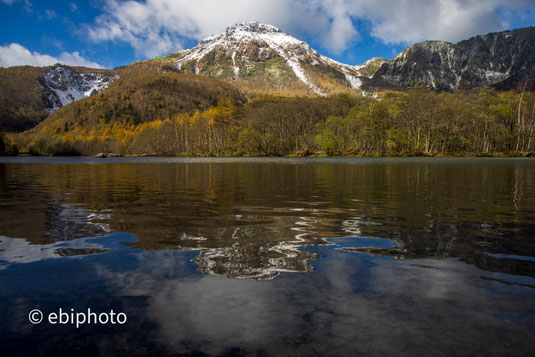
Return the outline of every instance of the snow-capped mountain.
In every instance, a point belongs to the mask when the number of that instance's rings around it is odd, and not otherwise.
[[[187,73],[194,73],[234,82],[249,89],[276,92],[294,92],[324,95],[335,91],[346,90],[354,90],[360,88],[363,74],[359,71],[359,67],[342,64],[320,54],[311,48],[308,44],[282,32],[276,27],[256,22],[248,22],[235,25],[227,28],[225,32],[209,37],[190,50],[181,51],[159,58],[161,60],[172,60],[180,71]]]
[[[484,86],[493,86],[504,89],[515,87],[522,79],[535,76],[535,27],[525,28],[473,37],[455,44],[442,41],[427,41],[416,44],[407,48],[391,61],[384,63],[375,73],[367,85],[377,88],[408,88],[416,86],[423,86],[437,90],[453,91],[459,89],[468,89]]]
[[[45,72],[41,83],[46,99],[46,106],[50,115],[57,110],[73,101],[81,99],[99,93],[108,87],[117,77],[111,73],[101,72],[92,72],[80,73],[66,66],[58,64],[54,66]]]
[[[367,93],[390,89],[425,87],[439,91],[452,91],[487,86],[492,86],[501,89],[512,89],[525,79],[529,79],[527,89],[535,89],[535,27],[530,27],[478,36],[454,44],[442,41],[425,41],[407,48],[392,60],[375,57],[358,66],[342,64],[318,53],[306,43],[280,31],[276,27],[256,22],[235,24],[219,34],[209,37],[190,50],[180,51],[146,61],[138,62],[111,70],[93,69],[60,65],[49,67],[20,67],[0,68],[0,104],[0,130],[17,132],[31,128],[48,116],[69,103],[103,91],[120,75],[136,76],[147,74],[158,75],[168,72],[194,73],[232,83],[232,88],[251,93],[270,93],[300,95],[323,95],[342,92],[357,93]],[[118,87],[131,82],[117,83]]]

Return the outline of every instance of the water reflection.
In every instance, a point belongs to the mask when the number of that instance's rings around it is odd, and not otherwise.
[[[75,350],[77,355],[105,355],[111,351],[132,355],[289,355],[405,355],[528,355],[532,352],[535,333],[533,291],[525,279],[490,273],[481,274],[481,270],[454,259],[418,259],[407,262],[363,256],[361,260],[337,248],[349,244],[342,239],[332,240],[333,245],[309,247],[309,253],[321,255],[322,259],[314,261],[317,271],[312,274],[282,274],[274,280],[229,279],[216,275],[206,275],[195,271],[194,252],[178,250],[138,250],[112,244],[130,240],[123,235],[115,234],[99,240],[108,253],[89,256],[83,261],[55,259],[39,266],[28,264],[24,273],[36,280],[12,292],[0,287],[4,299],[0,304],[11,327],[0,336],[0,342],[8,341],[3,348],[8,355],[33,355],[42,353],[59,356]],[[110,307],[128,313],[129,325],[108,330],[102,326],[76,330],[65,327],[60,330],[46,326],[35,328],[28,324],[26,315],[29,307],[38,307],[48,313],[58,306],[71,306],[77,309],[87,306],[100,311]],[[20,266],[3,279],[4,286],[14,286]],[[64,272],[75,275],[77,279],[66,279]],[[35,283],[46,279],[46,286]],[[387,239],[378,243],[388,247]],[[354,245],[370,243],[354,241]],[[6,309],[7,301],[14,306]]]
[[[74,355],[278,355],[378,355],[508,355],[529,356],[535,348],[535,169],[533,160],[180,160],[176,162],[112,160],[64,159],[43,159],[48,164],[0,163],[0,341],[4,355]],[[127,326],[70,326],[30,325],[27,313],[37,307],[47,314],[61,307],[99,311],[112,309],[128,314]]]
[[[109,250],[103,248],[100,244],[93,243],[93,238],[80,239],[72,240],[68,242],[62,242],[39,245],[29,244],[25,239],[16,239],[0,236],[0,270],[14,263],[28,263],[37,262],[43,260],[54,259],[64,257],[82,257],[88,255],[104,253]]]
[[[347,251],[404,259],[457,257],[484,270],[535,277],[535,262],[496,255],[535,256],[535,209],[535,166],[533,160],[400,160],[374,161],[270,160],[223,161],[213,160],[165,162],[87,163],[57,163],[39,164],[9,163],[0,164],[0,210],[4,218],[0,223],[0,234],[27,239],[32,244],[44,244],[106,235],[112,232],[130,232],[138,238],[130,246],[148,250],[178,249],[199,251],[195,260],[201,272],[239,278],[270,279],[284,271],[305,272],[312,270],[310,260],[318,257],[304,252],[299,247],[327,244],[325,237],[358,237],[388,239],[396,244],[390,247],[383,247],[372,242],[367,246],[343,247]],[[74,251],[59,250],[66,256]]]

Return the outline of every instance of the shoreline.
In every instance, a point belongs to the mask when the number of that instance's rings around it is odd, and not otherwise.
[[[19,153],[15,155],[11,154],[0,154],[3,157],[77,157],[90,158],[141,158],[145,157],[166,158],[464,158],[535,158],[535,152],[528,152],[524,153],[516,152],[495,152],[491,153],[455,153],[447,154],[439,153],[435,154],[427,153],[393,154],[385,154],[377,153],[366,155],[335,155],[315,154],[301,155],[297,154],[283,155],[204,155],[166,155],[154,154],[124,155],[113,153],[101,153],[89,155],[33,155],[30,153]]]

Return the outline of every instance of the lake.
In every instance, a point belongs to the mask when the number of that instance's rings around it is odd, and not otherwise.
[[[327,355],[416,356],[533,355],[535,348],[535,159],[424,158],[276,159],[97,158],[0,157],[0,339],[3,355],[95,356],[100,355],[255,355],[294,356]]]

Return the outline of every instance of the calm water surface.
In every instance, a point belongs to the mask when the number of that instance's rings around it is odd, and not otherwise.
[[[342,355],[450,356],[499,355],[528,356],[535,353],[535,159],[136,159],[38,158],[0,158],[0,355],[90,355],[273,355],[277,356]],[[45,316],[60,309],[67,311],[123,312],[129,317],[125,324],[88,325],[50,324]],[[30,324],[27,313],[39,308],[46,318],[41,324]]]

